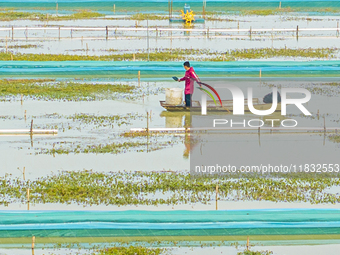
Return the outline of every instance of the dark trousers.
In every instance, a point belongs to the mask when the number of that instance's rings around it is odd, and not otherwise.
[[[186,107],[191,107],[191,99],[192,95],[190,94],[185,94],[185,97]]]

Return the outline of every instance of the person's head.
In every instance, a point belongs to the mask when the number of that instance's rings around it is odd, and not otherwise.
[[[190,68],[190,64],[187,60],[186,63],[185,61],[183,65],[185,70],[189,70]]]

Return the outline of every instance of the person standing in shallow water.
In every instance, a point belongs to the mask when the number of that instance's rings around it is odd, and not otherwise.
[[[194,89],[194,81],[199,82],[200,82],[200,79],[199,78],[192,67],[190,67],[190,63],[187,61],[183,64],[185,71],[186,69],[185,76],[177,81],[180,81],[178,82],[185,81],[185,91],[184,89],[186,107],[191,107],[191,100]]]

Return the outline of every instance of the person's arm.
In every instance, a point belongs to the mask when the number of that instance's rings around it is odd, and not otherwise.
[[[199,78],[195,72],[196,71],[192,71],[190,74],[190,78],[197,82],[199,85],[201,87],[200,81],[201,82]]]
[[[188,76],[187,72],[185,72],[185,76],[179,79],[178,81],[180,82],[185,80],[189,77]]]

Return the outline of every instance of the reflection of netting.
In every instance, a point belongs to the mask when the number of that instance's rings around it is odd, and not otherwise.
[[[340,209],[318,210],[282,209],[284,210],[247,210],[225,211],[145,211],[89,211],[31,212],[2,212],[0,219],[0,238],[9,237],[29,237],[33,235],[41,237],[96,237],[105,236],[109,237],[148,236],[192,236],[193,240],[202,236],[260,235],[313,235],[340,234]]]

